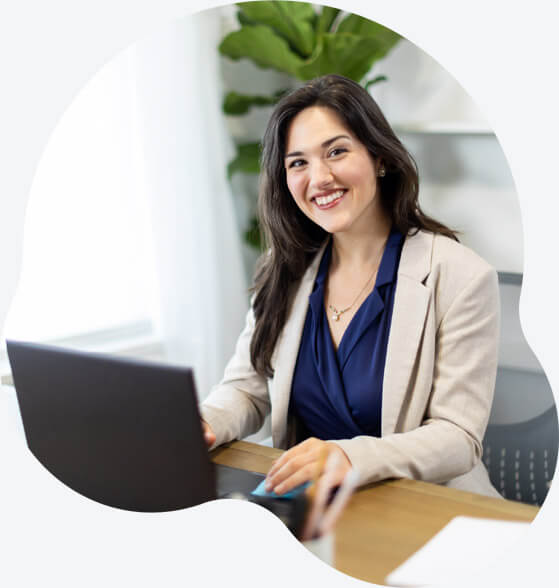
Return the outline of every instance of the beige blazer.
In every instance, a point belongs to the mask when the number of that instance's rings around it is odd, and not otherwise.
[[[492,402],[496,374],[499,325],[499,301],[496,271],[471,250],[446,237],[421,231],[405,238],[400,261],[384,374],[381,437],[360,436],[335,442],[343,449],[360,475],[360,483],[364,484],[388,478],[410,478],[439,483],[492,496],[500,496],[490,483],[481,460],[482,444]],[[254,323],[253,313],[249,310],[245,328],[239,338],[234,355],[226,367],[223,380],[213,388],[201,407],[202,417],[210,424],[217,437],[216,445],[257,432],[270,410],[274,447],[287,448],[294,443],[294,428],[287,415],[292,379],[308,304],[321,257],[319,252],[303,277],[272,358],[274,377],[267,381],[256,373],[251,366],[249,349]]]

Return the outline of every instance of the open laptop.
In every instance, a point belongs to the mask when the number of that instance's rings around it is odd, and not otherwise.
[[[192,369],[96,353],[90,353],[33,343],[7,341],[7,348],[28,448],[48,470],[66,485],[88,498],[113,507],[142,512],[161,512],[185,508],[234,492],[250,493],[265,475],[212,464],[202,432]]]

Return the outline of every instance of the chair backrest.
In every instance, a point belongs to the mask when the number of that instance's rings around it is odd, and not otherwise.
[[[504,497],[529,503],[541,505],[546,496],[556,466],[559,441],[559,430],[555,402],[546,376],[524,337],[519,318],[519,302],[522,279],[522,274],[499,273],[501,305],[501,339],[495,396],[488,427],[483,443],[484,449],[483,461],[487,466],[492,483]]]
[[[483,461],[488,470],[491,481],[498,491],[506,498],[541,506],[546,496],[556,467],[559,442],[559,436],[557,410],[554,405],[541,415],[524,422],[509,424],[489,424],[483,443],[484,449]]]

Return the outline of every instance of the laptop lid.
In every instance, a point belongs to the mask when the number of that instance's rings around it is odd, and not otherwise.
[[[89,353],[33,343],[7,341],[8,354],[28,447],[39,461],[62,482],[82,495],[104,504],[123,509],[146,512],[170,511],[195,505],[216,498],[215,473],[203,438],[193,377],[192,369],[94,353]]]

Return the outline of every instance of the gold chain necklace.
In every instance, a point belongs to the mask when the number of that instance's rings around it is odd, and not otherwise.
[[[386,244],[386,240],[375,264],[375,268],[372,274],[368,278],[363,287],[359,292],[353,301],[350,305],[343,309],[339,310],[332,304],[328,304],[328,308],[333,312],[331,317],[333,321],[339,321],[341,315],[350,310],[354,305],[361,295],[363,293],[375,274],[376,274],[379,268],[380,260],[384,251]]]

